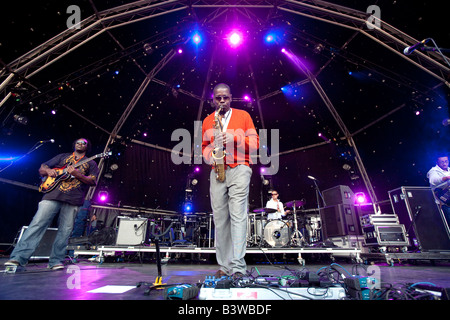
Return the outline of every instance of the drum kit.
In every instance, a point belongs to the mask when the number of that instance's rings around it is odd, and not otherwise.
[[[268,208],[262,208],[256,209],[248,214],[247,243],[247,247],[271,247],[275,248],[282,247],[303,247],[311,244],[320,238],[320,222],[316,216],[304,214],[299,218],[297,209],[303,206],[304,202],[299,200],[293,200],[285,203],[287,215],[282,219],[268,219],[267,215],[276,212],[276,209]]]

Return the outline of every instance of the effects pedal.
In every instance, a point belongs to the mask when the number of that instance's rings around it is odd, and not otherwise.
[[[198,286],[194,285],[187,284],[183,284],[181,285],[177,285],[165,288],[164,291],[164,299],[167,300],[187,300],[195,298],[198,294],[200,289]]]

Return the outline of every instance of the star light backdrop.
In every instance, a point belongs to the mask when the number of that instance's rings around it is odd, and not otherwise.
[[[30,77],[17,79],[25,81],[15,89],[11,83],[5,90],[14,93],[0,109],[2,128],[0,139],[0,169],[10,165],[12,160],[27,153],[37,141],[56,139],[54,144],[48,143],[1,171],[2,241],[11,241],[12,234],[32,218],[41,195],[32,188],[39,184],[37,169],[41,163],[58,153],[70,151],[72,141],[79,137],[88,137],[94,145],[91,154],[102,153],[111,133],[147,76],[154,70],[158,69],[118,132],[119,136],[110,147],[114,155],[107,160],[93,200],[101,193],[106,203],[184,212],[188,203],[192,212],[209,212],[209,168],[205,165],[173,165],[170,151],[178,142],[171,139],[173,130],[184,128],[194,137],[194,123],[214,111],[209,102],[214,85],[221,82],[229,83],[234,99],[233,106],[248,111],[258,129],[279,129],[279,172],[270,178],[270,186],[278,190],[282,201],[305,199],[307,208],[317,207],[314,185],[307,175],[316,177],[322,190],[338,185],[348,185],[356,192],[367,192],[356,162],[354,151],[345,140],[345,136],[311,79],[317,80],[353,137],[379,201],[389,198],[386,192],[403,185],[427,185],[426,172],[434,163],[434,156],[449,145],[449,128],[441,122],[448,118],[448,87],[437,79],[357,30],[268,6],[249,5],[240,7],[202,6],[198,5],[177,10],[165,6],[152,17],[106,30]],[[6,65],[67,29],[67,7],[75,2],[51,1],[44,4],[33,3],[2,13],[1,60]],[[443,11],[431,1],[418,4],[378,1],[382,20],[416,39],[433,38],[440,47],[450,47],[448,30]],[[268,198],[259,162],[254,168],[250,194],[250,208],[263,207]],[[122,1],[77,1],[83,19],[127,3]],[[373,1],[332,1],[337,4],[363,12]],[[4,68],[1,80],[9,74]],[[310,6],[321,4],[309,1]],[[270,143],[265,148],[271,153]]]

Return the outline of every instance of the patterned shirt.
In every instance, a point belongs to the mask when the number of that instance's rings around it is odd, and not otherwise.
[[[88,190],[89,186],[72,176],[71,176],[66,180],[62,180],[54,189],[43,196],[43,200],[55,200],[68,203],[72,205],[81,206]],[[99,171],[97,164],[93,160],[83,163],[84,157],[76,161],[75,158],[74,153],[64,153],[58,155],[43,164],[51,168],[64,168],[70,165],[74,165],[80,162],[80,164],[76,168],[82,175],[90,177],[97,178]]]

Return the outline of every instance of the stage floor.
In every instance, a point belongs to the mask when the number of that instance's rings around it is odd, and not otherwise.
[[[47,269],[47,263],[43,261],[30,262],[25,268],[21,268],[14,273],[8,273],[2,272],[0,283],[0,300],[163,300],[163,290],[152,290],[148,295],[144,294],[148,286],[137,287],[138,282],[154,283],[158,274],[156,262],[150,260],[144,261],[135,257],[134,259],[112,261],[108,260],[102,263],[82,258],[73,263],[68,264],[64,270],[52,271]],[[390,266],[384,262],[379,262],[365,267],[376,268],[382,283],[400,287],[405,284],[424,282],[431,283],[439,287],[450,288],[450,263],[446,261],[417,261],[413,264],[398,264]],[[272,264],[265,261],[251,261],[248,266],[248,270],[254,275],[258,274],[277,277],[289,277],[293,272],[316,272],[321,268],[332,265],[343,274],[354,271],[355,265],[345,260],[341,261],[310,261],[305,267],[291,261],[277,261],[276,256],[270,256]],[[200,261],[183,261],[173,259],[162,265],[162,283],[173,284],[185,283],[194,285],[205,280],[205,276],[212,276],[217,270],[217,266],[214,261],[204,259]],[[5,270],[3,264],[8,258],[0,258],[1,270]],[[359,266],[356,270],[363,275],[365,271]]]

